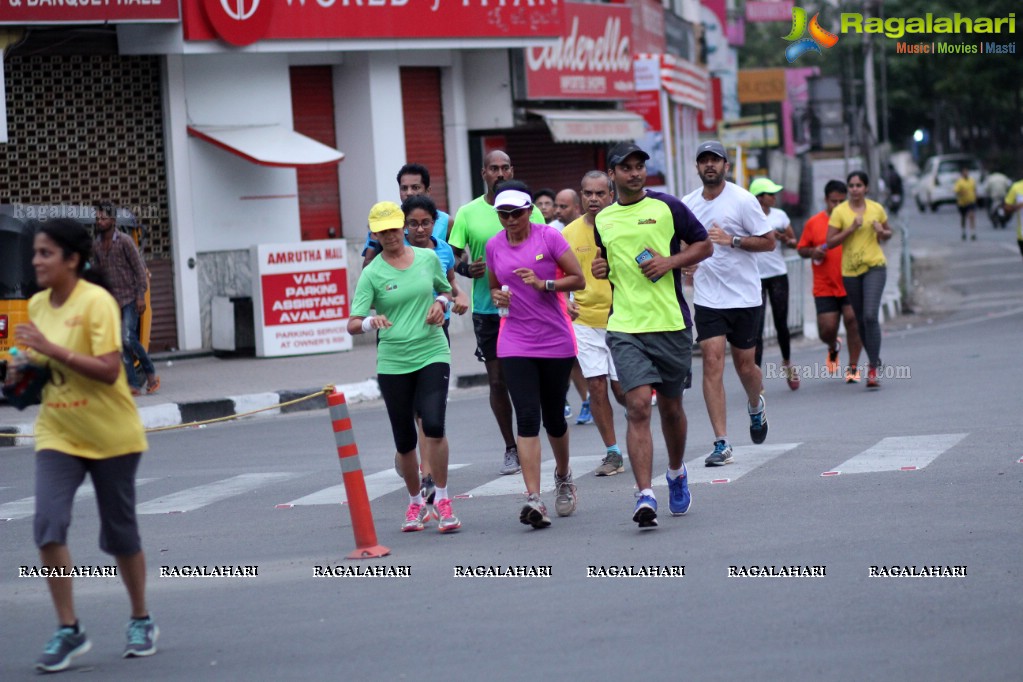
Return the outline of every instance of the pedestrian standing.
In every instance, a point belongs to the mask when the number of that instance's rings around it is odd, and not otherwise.
[[[755,254],[774,250],[775,236],[760,205],[750,192],[726,180],[729,165],[725,148],[719,141],[706,141],[697,148],[696,167],[703,186],[684,197],[682,201],[707,228],[709,239],[714,244],[713,255],[695,269],[694,282],[695,319],[703,361],[703,392],[715,439],[713,450],[705,459],[705,466],[723,466],[733,461],[733,452],[727,433],[727,406],[723,381],[726,340],[731,346],[733,363],[746,395],[746,410],[750,420],[749,432],[752,442],[759,444],[766,439],[768,428],[765,399],[761,394],[762,374],[755,361],[755,348],[759,330],[762,290]]]
[[[405,216],[398,205],[391,202],[380,202],[372,207],[367,223],[383,248],[381,254],[366,267],[358,280],[347,331],[353,335],[379,330],[377,350],[377,380],[387,411],[410,500],[401,529],[405,532],[422,531],[430,510],[424,498],[417,455],[417,416],[421,417],[424,458],[431,466],[435,489],[439,532],[456,532],[462,524],[453,513],[448,487],[448,444],[445,434],[445,417],[450,369],[450,349],[441,328],[445,312],[451,305],[451,286],[434,251],[410,246],[405,243]]]
[[[541,448],[539,430],[542,422],[555,458],[555,509],[559,516],[570,516],[577,507],[577,493],[570,468],[568,427],[563,410],[571,370],[577,351],[575,339],[565,305],[564,292],[582,289],[585,283],[578,261],[558,230],[542,223],[531,223],[532,197],[524,184],[512,181],[502,184],[493,206],[505,229],[487,242],[486,249],[489,282],[494,305],[500,309],[507,309],[497,341],[497,352],[515,409],[518,438],[517,447],[528,498],[519,515],[520,522],[538,529],[548,527],[551,522],[540,494]]]
[[[34,428],[36,448],[34,537],[42,566],[71,572],[73,564],[67,542],[75,494],[87,474],[92,478],[100,520],[100,549],[114,557],[132,607],[123,657],[149,656],[155,653],[159,631],[148,610],[145,593],[146,567],[136,518],[135,475],[147,440],[123,370],[120,327],[121,317],[117,302],[105,289],[82,278],[94,244],[85,228],[75,220],[57,219],[43,222],[34,240],[33,266],[40,291],[29,300],[29,323],[17,326],[14,342],[38,365],[49,365],[53,379],[43,388],[42,403]],[[92,645],[78,619],[73,600],[72,578],[49,576],[47,582],[59,627],[34,665],[41,672],[66,670],[73,658],[89,651]]]
[[[562,233],[579,261],[587,286],[574,294],[574,300],[569,301],[569,310],[577,343],[578,353],[573,373],[577,367],[585,379],[589,397],[584,407],[595,423],[605,447],[605,457],[594,473],[598,476],[611,476],[624,471],[624,462],[616,437],[612,405],[608,397],[609,384],[616,401],[625,407],[625,397],[606,341],[612,296],[611,284],[606,280],[594,277],[591,270],[592,261],[598,254],[595,235],[595,216],[612,202],[612,184],[610,178],[602,171],[592,170],[582,177],[581,191],[586,207],[585,213],[567,225]]]
[[[845,323],[849,359],[845,374],[845,383],[858,383],[861,377],[857,366],[862,347],[857,321],[845,289],[841,273],[842,247],[828,248],[827,243],[828,222],[834,209],[848,198],[846,184],[839,180],[829,180],[825,186],[825,209],[806,221],[797,248],[802,257],[811,259],[813,276],[813,294],[816,311],[819,338],[827,345],[826,370],[833,375],[840,371],[839,357],[842,342],[838,335],[840,314]]]
[[[455,216],[448,241],[456,258],[455,271],[462,276],[472,278],[472,317],[477,346],[475,353],[478,360],[484,363],[488,377],[490,405],[505,445],[501,474],[507,476],[521,471],[512,423],[513,410],[504,376],[497,355],[497,342],[500,318],[490,294],[485,248],[489,239],[504,229],[493,207],[497,183],[514,178],[514,169],[508,154],[497,149],[486,155],[481,173],[486,189],[486,193],[459,209]],[[534,223],[546,223],[542,215],[535,206],[529,220]]]
[[[862,171],[854,171],[847,176],[848,199],[833,210],[829,222],[827,241],[829,249],[842,245],[842,270],[843,282],[858,323],[858,330],[869,360],[866,385],[868,389],[880,389],[879,377],[881,340],[879,311],[886,280],[886,260],[880,244],[891,238],[892,232],[888,225],[885,210],[879,203],[866,198],[869,182],[867,174]]]
[[[101,201],[94,204],[97,236],[91,263],[101,272],[121,310],[121,324],[123,361],[132,395],[140,395],[143,387],[137,378],[134,362],[138,361],[146,377],[144,391],[148,394],[154,394],[160,387],[160,378],[156,374],[154,364],[139,339],[140,316],[144,314],[146,307],[145,297],[148,286],[148,273],[137,246],[128,236],[116,228],[116,208],[110,201]]]
[[[763,348],[764,344],[763,336],[766,320],[766,308],[769,300],[783,365],[782,373],[791,390],[797,390],[800,384],[799,371],[791,365],[790,350],[790,334],[788,325],[789,283],[786,264],[782,254],[783,247],[795,248],[797,242],[787,214],[775,206],[777,194],[784,188],[765,177],[758,177],[750,185],[749,191],[757,200],[764,212],[770,226],[775,232],[775,248],[770,251],[755,253],[762,286],[762,300],[760,312],[760,324],[755,353],[755,361],[758,367],[762,367]]]
[[[591,262],[592,275],[609,279],[612,286],[611,312],[607,325],[607,342],[627,401],[627,449],[638,491],[632,519],[642,529],[657,528],[657,501],[652,488],[653,446],[650,423],[653,390],[657,391],[662,432],[668,456],[669,509],[673,516],[686,514],[692,504],[684,458],[688,423],[683,408],[683,388],[690,379],[692,347],[692,323],[682,287],[682,271],[708,257],[712,248],[703,226],[676,197],[646,188],[648,153],[633,143],[619,143],[608,154],[609,175],[616,189],[617,201],[596,214],[596,246],[602,251]]]

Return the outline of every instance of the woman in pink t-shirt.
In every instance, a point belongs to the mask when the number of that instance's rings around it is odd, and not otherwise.
[[[540,471],[541,449],[539,433],[541,420],[555,456],[556,511],[560,517],[572,514],[576,507],[576,490],[569,466],[569,440],[563,407],[577,350],[571,322],[566,311],[563,292],[584,289],[585,281],[577,259],[562,235],[553,227],[529,223],[533,198],[524,184],[513,181],[502,184],[493,204],[504,229],[486,243],[489,284],[494,304],[503,312],[497,345],[497,352],[515,410],[518,431],[517,446],[528,498],[520,513],[520,522],[542,529],[551,524],[540,495]]]

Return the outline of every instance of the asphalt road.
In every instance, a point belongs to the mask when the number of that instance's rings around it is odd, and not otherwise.
[[[75,663],[76,679],[128,680],[349,679],[529,680],[548,676],[560,679],[1020,679],[1023,600],[1020,594],[1023,458],[1019,420],[1019,335],[1023,318],[1023,266],[1012,233],[982,226],[980,242],[961,244],[952,210],[920,216],[911,210],[918,311],[887,326],[882,356],[894,373],[877,393],[825,378],[806,378],[794,393],[779,378],[767,384],[770,435],[763,447],[749,444],[735,372],[726,373],[736,464],[710,471],[701,465],[712,435],[699,389],[686,395],[693,506],[685,518],[668,517],[666,488],[657,488],[662,507],[660,529],[640,534],[632,521],[632,473],[602,479],[591,476],[602,449],[594,426],[571,426],[580,505],[577,514],[539,532],[518,524],[519,486],[496,474],[501,448],[484,393],[479,388],[452,394],[449,409],[453,493],[474,495],[454,503],[464,529],[455,535],[398,532],[407,500],[391,467],[393,450],[382,404],[357,405],[351,413],[373,500],[378,540],[393,552],[387,559],[352,563],[343,557],[354,548],[349,512],[336,501],[340,474],[328,417],[321,412],[156,434],[139,473],[143,539],[149,563],[151,609],[162,630],[159,653],[150,659],[120,660],[128,603],[117,578],[77,579],[77,607],[95,647]],[[22,500],[32,495],[32,460],[27,447],[0,450],[0,517],[18,516],[0,524],[0,680],[29,679],[34,658],[52,631],[54,619],[42,578],[18,578],[18,567],[38,565]],[[78,503],[70,543],[76,565],[107,565],[111,561],[96,548],[97,518],[88,499]],[[238,578],[160,578],[159,566],[258,565],[258,576]],[[590,578],[588,567],[685,565],[685,577]],[[457,566],[551,566],[550,578],[454,577]],[[313,577],[315,566],[407,566],[411,577]],[[825,566],[822,577],[729,577],[730,566]],[[961,577],[870,577],[871,566],[966,567]],[[796,364],[823,363],[823,346],[805,342],[793,351]],[[618,411],[619,440],[624,441],[624,419]],[[666,463],[659,446],[654,469]]]

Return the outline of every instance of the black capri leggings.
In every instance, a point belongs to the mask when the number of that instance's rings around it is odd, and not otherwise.
[[[388,413],[397,452],[405,453],[415,450],[417,443],[416,415],[421,417],[424,436],[431,438],[442,438],[445,434],[445,420],[450,368],[449,363],[433,363],[413,372],[402,374],[379,374],[377,380]]]
[[[563,436],[567,430],[564,408],[574,357],[558,358],[507,357],[500,359],[502,372],[513,403],[516,418],[518,435],[522,437],[535,437],[539,435],[541,420],[548,435],[555,438]]]
[[[774,324],[776,331],[779,348],[784,361],[788,361],[790,357],[790,333],[787,322],[788,314],[789,284],[787,274],[762,279],[762,302],[760,312],[760,328],[756,343],[755,360],[757,366],[761,366],[764,346],[763,336],[766,319],[766,301],[770,300]]]

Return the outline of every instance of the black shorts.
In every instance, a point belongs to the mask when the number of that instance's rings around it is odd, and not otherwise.
[[[851,305],[847,296],[823,296],[821,297],[814,297],[815,308],[818,315],[830,313],[839,313],[844,306]]]
[[[472,316],[475,336],[477,341],[476,357],[482,362],[497,361],[497,342],[500,324],[500,317],[496,314],[481,314],[473,313]]]
[[[958,206],[958,210],[962,216],[965,216],[972,212],[974,212],[976,208],[976,203],[970,203],[972,204]]]
[[[699,335],[697,340],[698,344],[713,337],[725,336],[727,340],[734,348],[743,349],[755,348],[760,329],[761,307],[718,309],[695,305],[695,318],[694,322]]]
[[[689,328],[677,331],[633,334],[614,331],[607,331],[606,340],[623,391],[627,392],[640,386],[649,385],[660,394],[672,398],[681,396],[683,389],[691,386],[692,332]]]
[[[67,545],[67,532],[71,522],[72,508],[75,494],[87,474],[92,478],[100,520],[99,544],[102,551],[115,556],[130,556],[141,550],[141,543],[136,519],[135,496],[135,476],[142,453],[127,454],[104,459],[90,459],[45,449],[35,454],[35,493],[34,539],[38,549],[50,544]]]

